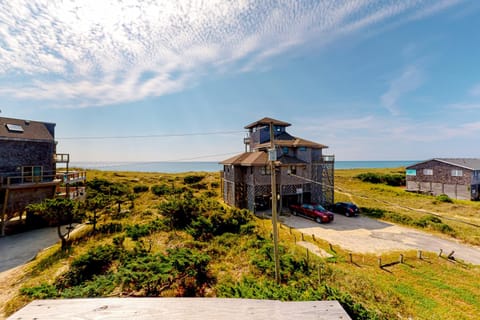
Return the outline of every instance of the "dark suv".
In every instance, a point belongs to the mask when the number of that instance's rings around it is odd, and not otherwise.
[[[359,214],[359,209],[355,204],[348,202],[338,202],[333,205],[332,210],[334,213],[338,213],[343,214],[348,217],[354,216],[358,216]]]

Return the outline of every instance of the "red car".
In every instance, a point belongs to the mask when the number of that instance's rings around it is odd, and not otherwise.
[[[324,208],[320,205],[316,204],[302,204],[300,205],[292,205],[289,207],[292,214],[295,215],[300,215],[311,218],[318,223],[326,223],[330,222],[334,220],[334,214]]]

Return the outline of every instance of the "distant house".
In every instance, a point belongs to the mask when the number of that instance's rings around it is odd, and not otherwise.
[[[285,129],[291,124],[270,118],[264,118],[244,127],[248,130],[248,135],[244,140],[246,151],[221,162],[224,167],[222,174],[222,189],[224,201],[230,205],[242,208],[246,208],[253,211],[270,207],[271,199],[271,170],[269,158],[269,148],[271,150],[270,131],[272,125],[274,134],[273,144],[275,148],[271,155],[276,159],[277,189],[280,200],[280,209],[293,203],[312,202],[328,205],[333,204],[333,184],[334,156],[328,155],[323,155],[323,151],[327,146],[290,135]]]
[[[62,190],[68,189],[73,182],[80,182],[85,180],[85,173],[74,172],[58,173],[56,167],[57,163],[66,163],[68,172],[69,154],[56,154],[55,124],[51,123],[0,117],[0,209],[1,235],[4,235],[6,222],[17,215],[21,220],[23,211],[27,205],[40,202],[46,198],[50,198],[62,193]]]
[[[445,194],[454,199],[473,200],[480,200],[480,159],[436,158],[412,165],[406,168],[406,179],[407,191],[420,192],[434,195]]]

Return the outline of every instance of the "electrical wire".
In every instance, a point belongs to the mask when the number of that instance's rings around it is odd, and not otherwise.
[[[118,139],[132,139],[155,138],[165,138],[174,137],[197,136],[220,135],[236,134],[241,133],[246,133],[246,131],[220,131],[216,132],[206,132],[188,133],[166,134],[159,134],[137,135],[115,136],[89,136],[57,137],[56,140],[97,140]]]

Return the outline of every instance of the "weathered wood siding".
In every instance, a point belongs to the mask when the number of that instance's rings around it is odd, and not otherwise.
[[[53,174],[55,167],[54,161],[55,147],[54,141],[48,142],[27,141],[9,140],[1,140],[0,157],[0,174],[12,176],[21,175],[21,166],[43,166],[43,171],[47,174]]]
[[[473,197],[471,192],[473,171],[465,168],[445,163],[436,160],[432,160],[427,162],[421,163],[408,167],[406,179],[406,187],[407,191],[411,191],[427,193],[434,195],[445,194],[452,198],[457,199],[469,200]],[[452,176],[452,170],[462,170],[462,176]],[[408,175],[408,170],[416,170],[416,175]],[[431,175],[426,174],[425,170],[433,170]]]

